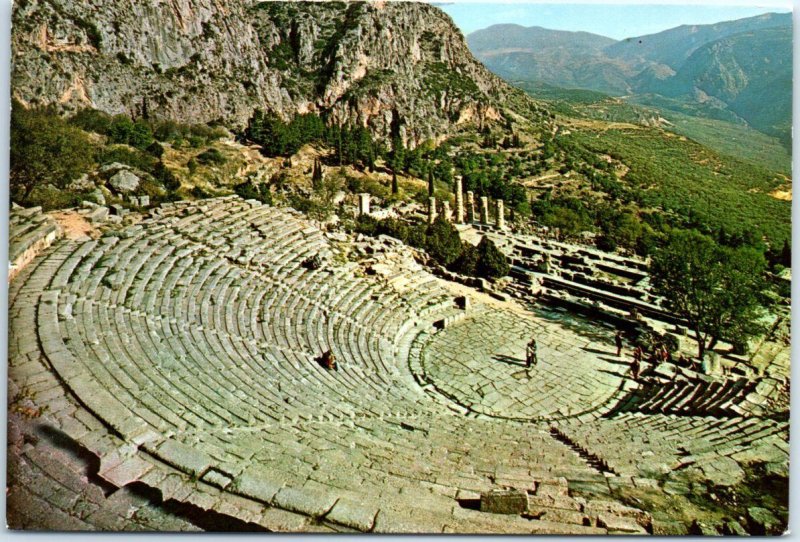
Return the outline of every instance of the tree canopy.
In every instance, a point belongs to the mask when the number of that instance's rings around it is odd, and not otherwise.
[[[742,348],[748,339],[760,332],[759,318],[761,314],[758,296],[763,286],[763,273],[766,263],[762,254],[750,247],[733,248],[717,245],[712,239],[693,230],[676,230],[671,235],[664,247],[655,252],[651,266],[651,275],[655,292],[664,297],[667,307],[686,320],[698,343],[698,356],[702,359],[707,348],[712,347],[720,339],[730,340],[736,347]]]
[[[16,100],[12,105],[10,139],[10,190],[12,200],[25,205],[35,187],[50,184],[58,188],[63,188],[89,170],[94,160],[94,153],[92,145],[87,136],[79,129],[69,125],[52,111],[45,108],[27,109]]]
[[[476,275],[486,278],[498,278],[507,275],[510,269],[505,256],[495,245],[492,240],[484,236],[477,246]]]

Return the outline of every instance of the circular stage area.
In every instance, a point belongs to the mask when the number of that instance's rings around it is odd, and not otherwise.
[[[600,411],[620,394],[628,367],[608,344],[595,341],[557,324],[535,317],[528,312],[492,309],[476,312],[474,317],[465,319],[435,334],[424,348],[422,355],[422,375],[435,389],[470,411],[492,417],[520,420],[550,422]],[[538,364],[526,368],[526,346],[532,337],[537,341]]]

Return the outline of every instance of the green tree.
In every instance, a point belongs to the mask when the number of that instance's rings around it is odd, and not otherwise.
[[[698,358],[703,359],[706,350],[720,339],[730,340],[739,345],[760,331],[758,320],[761,311],[758,300],[765,263],[762,255],[752,249],[720,247],[712,239],[693,230],[678,230],[672,233],[665,246],[655,252],[651,266],[651,275],[655,292],[664,297],[666,307],[685,319],[698,344]]]
[[[315,158],[312,171],[312,187],[317,188],[323,180],[322,169],[321,165],[318,159]]]
[[[475,268],[475,275],[486,278],[498,278],[506,275],[510,272],[510,267],[505,256],[488,237],[484,236],[479,243],[477,247],[477,262]]]
[[[401,138],[395,137],[392,141],[392,149],[390,157],[390,167],[395,172],[403,170],[405,166],[406,150]]]
[[[64,188],[72,181],[88,171],[94,160],[92,144],[86,135],[80,130],[68,124],[49,109],[27,109],[15,100],[12,105],[10,132],[10,167],[9,178],[11,199],[21,204],[27,204],[32,191],[38,186],[51,184],[58,188]]]
[[[78,112],[69,119],[69,123],[84,130],[106,135],[111,124],[112,116],[104,112],[90,108],[85,108]]]
[[[476,274],[476,269],[479,257],[477,248],[466,242],[462,243],[462,251],[459,257],[455,260],[451,266],[452,270],[464,275],[473,276]]]
[[[425,250],[437,261],[444,266],[448,266],[452,263],[460,256],[462,247],[460,238],[457,230],[452,224],[445,220],[443,216],[439,215],[426,231]]]
[[[145,120],[140,119],[135,122],[125,115],[117,115],[112,118],[108,131],[109,138],[112,143],[127,144],[140,149],[146,149],[153,140],[153,135],[150,127]]]

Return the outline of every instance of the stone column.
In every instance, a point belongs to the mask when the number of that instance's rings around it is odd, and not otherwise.
[[[436,197],[429,197],[428,218],[428,223],[433,224],[435,220],[437,215],[436,204]]]
[[[489,224],[489,210],[488,197],[484,196],[480,198],[481,207],[480,208],[480,222],[483,224]]]
[[[474,193],[471,191],[467,191],[467,222],[471,224],[475,221],[475,208]]]
[[[496,225],[498,229],[505,229],[504,205],[503,200],[499,199],[496,202]]]
[[[464,223],[464,207],[462,187],[462,179],[460,175],[455,178],[455,223]]]
[[[451,222],[452,220],[452,211],[450,207],[450,203],[448,200],[444,200],[442,204],[442,213],[444,218],[447,222]]]
[[[358,204],[359,216],[370,215],[370,193],[358,193]]]

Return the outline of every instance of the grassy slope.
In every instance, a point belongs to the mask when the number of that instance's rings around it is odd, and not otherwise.
[[[670,130],[700,142],[723,154],[738,158],[789,175],[791,171],[791,155],[777,138],[762,133],[747,126],[713,119],[693,117],[672,112],[665,115],[673,124]]]
[[[670,108],[659,107],[660,103],[650,103],[648,107],[611,97],[599,92],[579,89],[563,89],[543,84],[524,82],[513,82],[533,97],[550,102],[554,111],[567,117],[580,117],[613,122],[627,122],[640,125],[644,120],[661,116],[673,124],[666,129],[690,138],[720,153],[788,175],[791,171],[791,156],[780,140],[740,123],[682,113]]]
[[[685,216],[695,216],[717,228],[723,227],[729,232],[751,230],[758,235],[765,235],[779,244],[791,236],[791,202],[777,200],[768,193],[786,181],[783,176],[760,166],[719,154],[687,138],[661,130],[646,128],[595,128],[585,125],[566,137],[574,137],[580,144],[593,151],[612,155],[630,168],[625,180],[641,204],[671,210]]]

